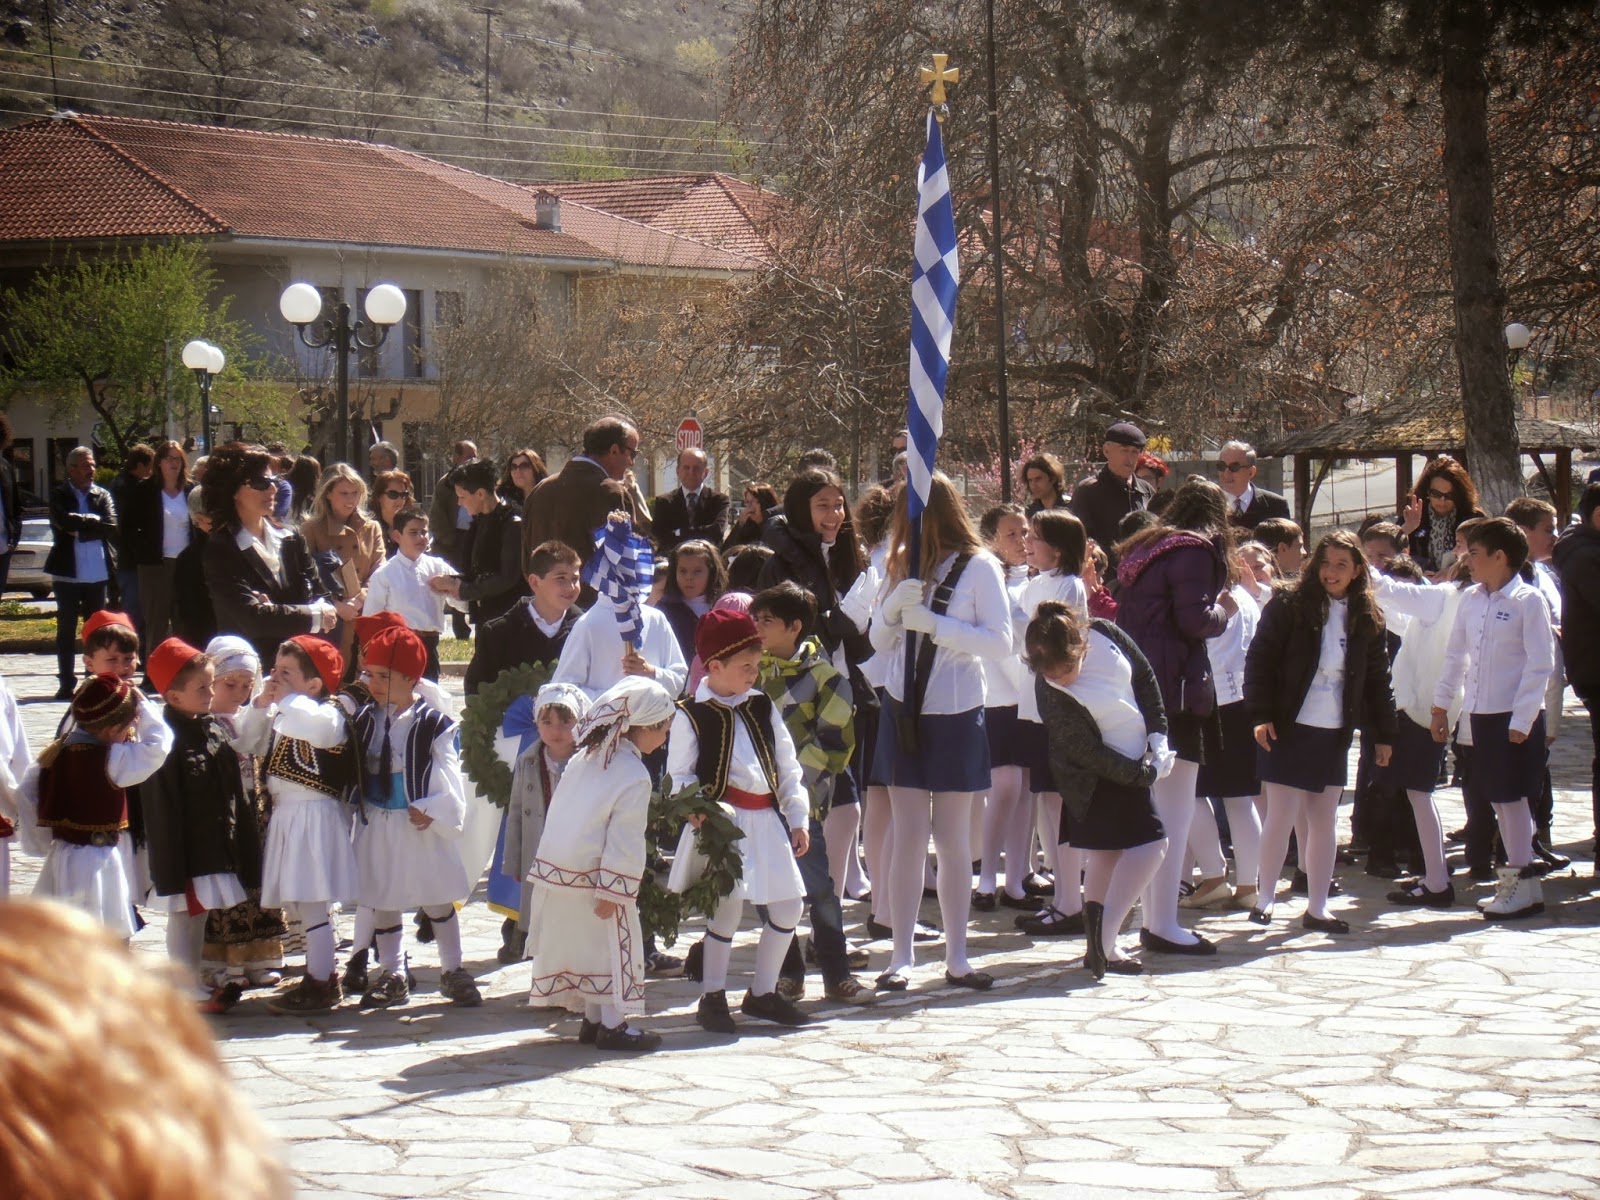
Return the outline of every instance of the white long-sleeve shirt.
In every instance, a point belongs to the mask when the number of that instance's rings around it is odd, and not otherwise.
[[[1449,583],[1436,585],[1413,583],[1372,572],[1373,592],[1390,627],[1401,632],[1401,647],[1392,664],[1391,672],[1397,709],[1423,728],[1430,726],[1435,686],[1440,678],[1456,613],[1463,594],[1461,588]],[[1461,694],[1457,688],[1452,705],[1445,706],[1452,726],[1459,717]]]
[[[932,639],[936,648],[921,711],[928,715],[951,715],[985,707],[985,663],[995,662],[1012,655],[1011,604],[999,560],[984,550],[973,556],[955,587],[946,614],[935,617]],[[892,623],[886,616],[882,604],[893,589],[885,579],[874,607],[871,636],[875,649],[887,659],[884,670],[885,688],[894,699],[904,702],[906,631],[897,614]],[[930,575],[933,582],[943,581],[955,560],[955,554],[947,556]],[[934,590],[931,583],[924,585],[924,603]]]
[[[1017,592],[1017,603],[1013,615],[1013,658],[1021,663],[1025,648],[1026,629],[1042,604],[1049,601],[1058,601],[1071,607],[1081,624],[1088,622],[1087,590],[1080,576],[1053,569],[1034,576],[1026,581]],[[1033,672],[1024,663],[1017,685],[1018,718],[1035,723],[1040,722]]]
[[[18,803],[21,784],[33,759],[17,704],[4,680],[0,678],[0,815],[17,824],[19,815]],[[8,852],[0,847],[0,854]]]
[[[425,832],[453,841],[462,837],[466,818],[466,797],[457,742],[458,727],[452,724],[436,737],[431,745],[427,795],[408,798],[409,804],[434,820]],[[407,745],[417,714],[419,701],[414,701],[397,715],[389,705],[390,762],[384,765],[376,761],[381,754],[383,714],[379,715],[370,744],[366,748],[369,764],[384,774],[405,774]]]
[[[778,780],[777,796],[780,810],[790,829],[807,829],[809,824],[810,800],[793,742],[778,707],[775,703],[770,714]],[[734,719],[734,736],[727,781],[728,787],[759,795],[772,793],[772,787],[762,769],[748,730],[742,720]],[[698,741],[690,718],[681,709],[675,714],[668,741],[669,750],[666,772],[675,790],[697,783]],[[695,692],[695,700],[734,708],[750,697],[764,694],[754,689],[733,697],[722,697],[712,691],[709,680],[703,680]]]
[[[571,683],[579,687],[593,700],[623,678],[622,659],[626,649],[620,633],[615,610],[609,602],[599,602],[583,614],[572,627],[562,651],[551,681]],[[650,605],[641,605],[642,621],[639,655],[656,670],[656,679],[674,698],[682,692],[688,675],[688,667],[677,639],[666,616]]]
[[[1249,644],[1253,639],[1260,617],[1260,607],[1249,589],[1237,583],[1229,590],[1239,609],[1229,619],[1222,633],[1207,640],[1207,653],[1212,668],[1218,707],[1243,701],[1244,670]]]
[[[1544,706],[1546,689],[1554,664],[1554,640],[1548,606],[1536,588],[1515,577],[1501,589],[1490,594],[1481,583],[1466,590],[1457,611],[1440,676],[1434,690],[1434,707],[1449,708],[1458,689],[1462,689],[1462,712],[1469,714],[1511,713],[1510,729],[1526,734]]]
[[[1005,567],[1006,589],[1011,602],[1014,646],[1015,652],[1007,658],[982,664],[985,671],[985,703],[988,708],[1017,707],[1024,683],[1031,689],[1032,683],[1023,660],[1023,636],[1018,630],[1025,632],[1026,620],[1022,606],[1022,593],[1029,580],[1028,570],[1025,566]]]
[[[840,603],[840,609],[855,625],[860,633],[869,633],[876,598],[883,582],[885,555],[885,547],[881,544],[869,552],[867,565]],[[888,656],[876,653],[858,665],[867,682],[875,689],[884,685],[883,670]]]
[[[306,695],[290,694],[264,708],[250,704],[239,721],[239,732],[233,743],[237,752],[259,755],[267,753],[274,732],[284,737],[300,740],[320,749],[332,749],[343,744],[346,734],[346,715],[340,704],[320,701]]]
[[[362,611],[368,614],[392,610],[404,618],[409,628],[417,632],[439,633],[443,631],[447,605],[465,612],[468,606],[430,588],[427,581],[433,578],[458,574],[455,568],[440,557],[424,554],[413,560],[402,554],[397,554],[382,562],[369,578]]]

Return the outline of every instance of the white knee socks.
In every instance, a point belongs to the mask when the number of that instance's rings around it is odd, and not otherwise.
[[[1144,893],[1143,925],[1153,933],[1169,941],[1182,945],[1195,945],[1199,939],[1178,923],[1178,888],[1189,829],[1195,810],[1195,785],[1198,763],[1179,759],[1170,774],[1152,787],[1152,800],[1166,833],[1165,854]]]
[[[382,910],[371,910],[371,918],[376,936],[379,964],[384,971],[398,973],[401,969],[404,915],[400,911]],[[364,949],[365,945],[357,944],[356,949]]]
[[[1495,803],[1493,806],[1509,866],[1519,868],[1528,866],[1533,859],[1532,842],[1536,832],[1529,802],[1525,797],[1512,803]]]
[[[803,910],[803,899],[796,899],[766,904],[767,917],[758,942],[751,991],[758,996],[768,995],[775,990],[782,964],[794,935],[794,930]]]
[[[704,947],[702,973],[702,992],[712,992],[725,990],[733,938],[738,928],[744,905],[744,889],[741,883],[722,901],[707,922],[707,936]]]
[[[286,902],[283,908],[302,924],[306,946],[306,974],[310,978],[325,982],[332,977],[335,965],[335,943],[331,922],[330,906],[327,901],[317,902]]]
[[[1056,864],[1054,907],[1060,913],[1070,916],[1081,913],[1083,904],[1082,885],[1084,852],[1066,843],[1057,843],[1055,854]]]
[[[425,908],[421,910],[431,919],[442,971],[455,971],[462,967],[461,934],[457,911],[454,906],[449,904]]]

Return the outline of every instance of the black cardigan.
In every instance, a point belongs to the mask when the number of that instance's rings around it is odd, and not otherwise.
[[[286,581],[280,584],[253,549],[240,549],[235,539],[235,529],[218,529],[209,536],[204,553],[204,577],[213,599],[218,632],[241,636],[252,644],[264,665],[274,661],[278,645],[289,638],[314,631],[312,616],[299,608],[328,598],[302,536],[296,530],[287,530],[279,546]]]
[[[834,584],[820,538],[817,534],[794,530],[785,519],[773,518],[764,531],[764,541],[775,553],[765,562],[758,579],[758,591],[786,581],[791,581],[811,592],[817,603],[817,632],[827,656],[843,644],[850,664],[858,664],[873,656],[870,640],[840,608],[841,597]],[[842,553],[844,548],[836,544],[834,553]]]
[[[162,487],[156,475],[147,479],[134,482],[125,491],[125,506],[120,512],[122,558],[120,564],[124,570],[143,565],[160,565],[163,560],[163,532]],[[186,499],[194,484],[184,485],[183,493]],[[190,541],[195,537],[192,524],[189,529]]]
[[[1266,604],[1247,654],[1244,689],[1245,710],[1254,725],[1274,723],[1280,734],[1293,725],[1315,676],[1321,655],[1322,621],[1309,620],[1291,590],[1277,594]],[[1347,634],[1342,726],[1346,731],[1358,729],[1389,745],[1398,728],[1384,628],[1380,623],[1376,628],[1351,628]]]

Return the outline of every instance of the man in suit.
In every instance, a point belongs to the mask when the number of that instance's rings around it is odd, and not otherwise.
[[[595,532],[603,527],[610,512],[619,508],[630,513],[635,531],[648,537],[653,529],[647,505],[632,482],[632,467],[639,454],[640,436],[636,428],[616,416],[598,419],[583,431],[581,452],[567,461],[559,471],[540,482],[525,503],[522,526],[524,562],[531,558],[533,550],[546,541],[558,541],[573,547],[586,563],[595,550]],[[592,603],[593,594],[586,584],[582,604]]]
[[[1255,487],[1253,481],[1257,473],[1256,450],[1246,442],[1232,440],[1221,447],[1216,465],[1219,485],[1229,498],[1231,525],[1251,532],[1263,521],[1274,518],[1289,519],[1290,509],[1287,500],[1281,495]]]
[[[53,543],[44,568],[52,576],[57,608],[58,699],[71,699],[77,679],[76,646],[79,620],[118,602],[113,582],[116,563],[111,542],[117,535],[116,509],[110,492],[94,482],[96,463],[92,449],[79,445],[68,454],[66,464],[68,479],[52,488],[49,506]]]
[[[470,518],[457,501],[454,488],[450,481],[451,473],[447,472],[437,483],[430,510],[429,528],[432,536],[432,553],[444,559],[462,572],[470,565],[471,549],[469,540]],[[469,440],[460,440],[453,445],[451,471],[478,457],[477,445]],[[470,636],[467,614],[453,608],[450,612],[453,633],[459,641]]]
[[[1102,447],[1105,464],[1097,475],[1077,484],[1068,506],[1084,525],[1086,534],[1110,554],[1118,539],[1117,532],[1121,521],[1131,512],[1146,508],[1155,488],[1136,474],[1139,457],[1146,444],[1145,434],[1130,422],[1116,422],[1106,430]]]
[[[12,433],[10,425],[4,414],[0,412],[0,596],[4,596],[12,555],[21,536],[22,514],[14,466],[3,454],[12,445]]]
[[[704,540],[719,548],[727,532],[730,512],[730,498],[706,485],[708,462],[705,452],[696,447],[681,451],[677,460],[678,488],[656,497],[652,505],[653,527],[658,547],[664,555],[685,541]]]

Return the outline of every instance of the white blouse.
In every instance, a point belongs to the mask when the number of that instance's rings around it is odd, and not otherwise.
[[[164,559],[174,559],[188,546],[190,521],[187,496],[180,490],[176,496],[170,495],[163,488],[160,494],[162,510],[162,554]]]
[[[1130,758],[1140,759],[1146,751],[1148,732],[1144,717],[1134,697],[1131,664],[1116,644],[1098,630],[1090,629],[1087,636],[1087,647],[1078,678],[1070,686],[1051,685],[1070,695],[1087,709],[1098,727],[1103,741],[1108,747]]]
[[[1239,609],[1229,620],[1223,632],[1207,640],[1207,653],[1212,668],[1219,707],[1242,702],[1245,665],[1249,645],[1253,639],[1260,617],[1260,608],[1251,592],[1242,585],[1235,585],[1229,590]]]
[[[1080,576],[1053,569],[1035,576],[1025,582],[1019,592],[1018,611],[1013,614],[1013,635],[1017,659],[1022,665],[1022,674],[1018,686],[1018,714],[1020,719],[1036,723],[1040,722],[1033,672],[1024,663],[1026,627],[1037,614],[1040,605],[1048,601],[1059,601],[1072,609],[1081,623],[1088,622],[1087,590]]]
[[[1012,656],[1011,605],[1000,562],[988,551],[979,551],[970,561],[954,589],[946,614],[935,618],[935,629],[931,636],[936,648],[921,711],[927,715],[948,715],[968,712],[986,706],[985,666]],[[884,685],[894,700],[904,702],[906,631],[897,616],[892,623],[884,617],[883,604],[893,589],[886,578],[875,601],[870,638],[880,657],[885,657]],[[931,573],[933,583],[944,580],[957,556],[951,553]],[[924,604],[933,591],[931,584],[924,584]]]
[[[1348,600],[1330,600],[1327,618],[1323,627],[1318,668],[1296,719],[1296,723],[1316,728],[1335,729],[1342,727],[1348,618]]]
[[[1023,661],[1023,640],[1019,628],[1025,631],[1021,596],[1024,587],[1030,581],[1026,565],[1005,568],[1007,593],[1011,600],[1013,633],[1016,652],[1008,658],[985,664],[986,692],[986,705],[991,708],[1018,706],[1023,686],[1033,687]]]

